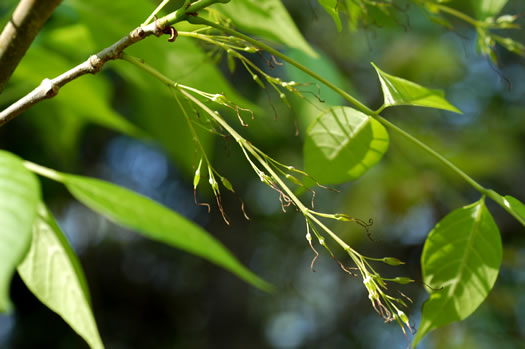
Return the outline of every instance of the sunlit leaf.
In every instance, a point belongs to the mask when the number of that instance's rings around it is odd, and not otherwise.
[[[318,0],[319,2],[327,12],[333,19],[337,27],[338,31],[342,31],[342,25],[341,20],[339,16],[338,4],[338,0]]]
[[[498,228],[486,207],[483,199],[475,203],[455,210],[440,221],[430,233],[425,243],[421,259],[423,278],[425,284],[432,288],[430,298],[424,303],[421,322],[414,340],[414,346],[430,331],[455,321],[463,320],[476,310],[485,299],[492,288],[497,278],[502,258],[502,247],[500,234]]]
[[[99,349],[104,347],[100,338],[93,314],[92,314],[87,285],[80,263],[54,219],[42,203],[39,208],[38,216],[33,225],[33,235],[31,247],[24,260],[18,268],[19,274],[30,291],[44,304],[59,315],[89,344],[92,349]]]
[[[407,105],[428,107],[447,110],[459,113],[462,112],[449,103],[444,97],[443,91],[439,90],[428,89],[422,86],[412,82],[386,73],[380,70],[376,65],[372,63],[378,74],[384,97],[384,102],[385,106]]]
[[[335,107],[322,114],[312,123],[307,132],[304,148],[305,168],[308,173],[322,183],[335,184],[357,178],[378,162],[386,151],[389,144],[389,136],[385,129],[378,121],[354,109],[347,107]]]
[[[272,40],[282,43],[290,47],[299,49],[312,56],[316,56],[315,52],[306,41],[298,29],[280,0],[235,0],[223,5],[214,5],[217,8],[231,19],[234,25],[247,32]]]
[[[500,12],[509,0],[471,0],[472,5],[474,8],[476,14],[476,18],[483,20],[489,17],[493,17],[500,13]]]
[[[37,205],[40,199],[40,184],[35,176],[25,168],[21,159],[6,151],[0,150],[0,312],[7,312],[11,306],[9,299],[9,287],[12,276],[18,265],[23,259],[29,248],[31,240],[31,228],[37,212]]]
[[[116,223],[137,231],[147,237],[176,247],[202,257],[230,271],[256,287],[267,291],[271,289],[270,285],[247,269],[218,241],[197,225],[165,207],[145,197],[123,188],[107,182],[91,178],[63,174],[63,182],[74,197],[95,211]]]

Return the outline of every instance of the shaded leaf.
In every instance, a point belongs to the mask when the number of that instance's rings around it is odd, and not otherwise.
[[[339,15],[338,4],[338,0],[318,0],[318,1],[323,7],[326,11],[333,19],[337,27],[338,31],[342,31],[342,25],[341,20]]]
[[[215,6],[217,8],[231,19],[234,25],[245,31],[286,45],[290,47],[300,49],[311,56],[316,57],[317,55],[307,42],[299,31],[286,9],[280,0],[267,0],[263,1],[257,0],[236,0],[226,4],[219,4]]]
[[[232,272],[244,280],[261,289],[269,291],[271,286],[240,264],[222,244],[197,225],[165,207],[145,197],[123,188],[107,182],[91,178],[62,174],[64,183],[74,197],[95,211],[116,223],[137,231],[147,237],[187,251],[204,258]]]
[[[421,259],[423,278],[423,282],[434,289],[423,307],[421,323],[414,339],[414,346],[430,331],[455,321],[463,320],[476,310],[485,299],[492,288],[497,278],[502,258],[502,246],[499,230],[485,205],[484,198],[475,203],[455,210],[440,221],[430,233],[425,243]]]
[[[62,87],[58,95],[45,103],[59,104],[61,108],[67,108],[70,117],[79,117],[97,124],[134,136],[142,135],[141,131],[110,107],[110,95],[109,84],[100,74],[96,76],[86,75]],[[13,79],[26,82],[31,81],[36,86],[45,78],[53,78],[72,68],[76,63],[72,63],[62,56],[51,50],[36,46],[29,50],[13,75]],[[35,108],[39,108],[38,104]]]
[[[104,347],[100,338],[93,314],[92,314],[87,285],[83,271],[77,258],[57,224],[49,211],[41,204],[39,208],[38,216],[33,225],[33,236],[30,250],[18,269],[19,274],[30,291],[44,304],[59,315],[89,344],[92,349],[98,349]]]
[[[381,85],[384,97],[384,106],[408,105],[428,107],[447,110],[459,113],[462,112],[449,103],[444,97],[443,91],[439,90],[428,89],[422,86],[412,82],[386,73],[382,71],[373,63],[372,64],[378,75]]]
[[[321,183],[334,184],[357,178],[379,161],[388,148],[389,142],[388,134],[382,125],[371,117],[349,107],[334,107],[320,115],[309,127],[305,141],[304,148],[305,170]]]
[[[40,185],[36,177],[24,167],[22,160],[16,156],[0,149],[0,254],[1,258],[0,265],[0,312],[7,312],[11,306],[9,299],[9,287],[12,276],[17,266],[23,259],[29,248],[31,240],[31,228],[37,212],[37,205],[40,199]]]

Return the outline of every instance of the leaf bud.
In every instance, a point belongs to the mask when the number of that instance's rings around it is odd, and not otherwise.
[[[201,157],[199,164],[195,173],[193,183],[194,189],[196,189],[200,181],[200,171],[202,163],[202,159]]]
[[[351,217],[345,214],[339,213],[334,214],[334,216],[335,220],[343,221],[353,221],[355,220]]]
[[[257,74],[253,74],[252,77],[255,82],[260,86],[263,88],[265,87],[263,82],[262,82]]]
[[[292,175],[288,174],[285,175],[286,179],[287,179],[293,183],[300,186],[304,186],[303,185],[299,179]]]
[[[403,311],[399,310],[398,309],[397,314],[398,318],[405,324],[409,327],[410,327],[410,325],[409,320],[407,316]]]
[[[413,282],[415,281],[407,277],[397,277],[392,279],[389,281],[395,282],[399,284],[408,284]]]
[[[220,177],[222,184],[226,189],[232,192],[234,192],[234,191],[233,187],[231,183],[228,179],[224,177]]]
[[[399,258],[391,257],[384,257],[382,260],[383,262],[392,266],[398,266],[405,263],[398,259]]]

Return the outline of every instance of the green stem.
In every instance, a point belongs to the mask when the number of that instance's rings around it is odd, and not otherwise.
[[[150,23],[154,19],[158,12],[160,12],[170,0],[164,0],[152,13],[146,20],[142,25],[143,26],[144,26]]]
[[[168,25],[174,24],[183,20],[189,20],[190,18],[194,18],[198,17],[193,15],[197,13],[197,12],[207,7],[216,3],[227,3],[231,0],[200,0],[193,3],[187,8],[184,6],[162,18],[158,20],[159,26],[163,28]]]
[[[186,20],[193,24],[201,24],[210,26],[234,36],[241,38],[246,41],[293,65],[324,84],[335,91],[342,96],[359,110],[368,115],[372,115],[374,112],[355,98],[329,81],[308,68],[276,50],[270,46],[260,42],[250,37],[231,29],[216,23],[211,22],[201,17],[190,17]]]
[[[64,178],[62,174],[52,169],[47,168],[43,166],[33,163],[29,161],[24,161],[24,165],[27,169],[44,177],[48,178],[57,182],[64,182]]]
[[[200,24],[204,24],[215,28],[245,40],[260,48],[265,50],[295,66],[309,75],[323,83],[338,93],[349,102],[353,104],[363,112],[376,118],[385,125],[411,141],[419,147],[438,159],[446,166],[455,172],[470,184],[477,190],[484,194],[487,190],[448,160],[428,146],[419,140],[382,117],[378,114],[384,109],[384,105],[375,112],[370,109],[358,101],[352,96],[304,66],[267,45],[259,42],[243,34],[218,24],[211,22],[199,17],[188,19],[189,23]]]
[[[211,165],[204,148],[197,134],[195,129],[192,124],[191,120],[182,103],[176,93],[172,90],[174,98],[181,109],[189,128],[193,139],[200,149],[202,156],[205,158],[206,164],[209,168]]]
[[[482,194],[486,194],[487,189],[473,179],[447,159],[424,143],[384,118],[378,115],[376,115],[377,120],[390,129],[394,131],[410,141],[420,148],[424,150],[431,155],[439,160],[440,162],[460,176]]]
[[[128,55],[121,55],[123,59],[137,66],[169,86],[178,88],[179,92],[201,108],[213,118],[217,122],[244,148],[266,169],[271,176],[294,202],[302,213],[311,219],[330,235],[345,251],[353,251],[348,244],[347,244],[320,221],[310,211],[295,195],[291,189],[287,186],[272,168],[260,155],[257,150],[230,126],[225,120],[220,117],[203,103],[180,87],[179,84],[166,77],[155,69],[145,64],[138,59]]]
[[[439,4],[431,4],[440,11],[443,12],[447,13],[460,19],[474,26],[474,27],[478,27],[482,24],[481,23],[473,18],[461,12],[447,6]]]
[[[382,105],[377,111],[373,111],[346,92],[306,67],[269,46],[234,30],[206,20],[200,17],[192,17],[188,19],[189,23],[206,25],[210,26],[234,36],[238,37],[274,55],[291,64],[324,84],[339,94],[358,109],[364,113],[375,118],[384,125],[410,141],[418,147],[437,159],[446,167],[453,171],[483,195],[486,195],[492,199],[501,206],[521,223],[525,226],[525,221],[507,205],[503,201],[500,195],[493,191],[485,188],[479,183],[460,169],[450,161],[421,141],[378,114],[386,107]],[[464,20],[472,25],[479,26],[478,22],[470,17],[465,15],[458,11],[442,5],[436,5],[441,10]]]
[[[169,87],[177,87],[178,85],[177,83],[171,80],[161,73],[152,67],[146,64],[141,60],[135,57],[127,55],[125,52],[121,52],[120,58],[138,67],[151,75],[156,78]]]
[[[517,220],[524,226],[525,226],[525,219],[523,218],[516,212],[511,208],[506,199],[493,190],[488,189],[485,194],[497,203],[502,207]]]

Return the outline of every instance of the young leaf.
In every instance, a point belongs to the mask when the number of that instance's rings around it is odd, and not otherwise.
[[[502,246],[499,230],[485,205],[484,198],[477,202],[454,211],[439,222],[430,233],[425,243],[421,259],[423,278],[424,283],[434,289],[423,306],[422,317],[419,329],[414,339],[414,346],[430,331],[455,321],[463,320],[471,314],[485,299],[495,283],[498,273],[502,258]]]
[[[381,70],[373,63],[371,63],[377,72],[381,85],[384,97],[384,105],[386,106],[407,105],[428,107],[447,110],[459,113],[462,112],[449,103],[444,97],[443,91],[439,90],[428,89],[422,86],[412,82],[386,73]]]
[[[338,9],[338,0],[318,0],[319,2],[330,16],[332,17],[336,25],[339,32],[342,30],[342,25]]]
[[[286,9],[280,0],[267,0],[263,1],[257,0],[236,0],[226,4],[218,4],[214,6],[230,18],[235,26],[252,34],[259,35],[264,38],[277,41],[290,47],[299,49],[313,57],[318,56],[304,38],[297,28]]]
[[[18,265],[23,259],[30,245],[31,239],[31,227],[36,216],[37,206],[40,199],[40,185],[35,175],[25,168],[21,159],[6,151],[0,150],[0,276],[0,312],[7,312],[11,306],[9,299],[9,287],[12,276]]]
[[[89,344],[92,349],[99,349],[104,348],[91,309],[87,284],[79,262],[77,258],[51,214],[42,203],[38,210],[38,215],[33,225],[33,237],[30,249],[24,260],[18,267],[18,271],[22,279],[30,291],[44,304],[59,315]]]
[[[334,107],[322,114],[312,123],[307,131],[304,147],[305,167],[306,171],[322,183],[335,184],[358,178],[368,169],[375,165],[387,150],[389,143],[388,133],[380,123],[371,117],[349,107]]]
[[[147,198],[128,190],[110,183],[96,179],[65,174],[61,174],[64,183],[74,197],[95,211],[116,223],[135,230],[147,237],[176,247],[202,257],[230,271],[254,286],[269,292],[273,287],[247,269],[218,241],[197,225],[165,207]]]

